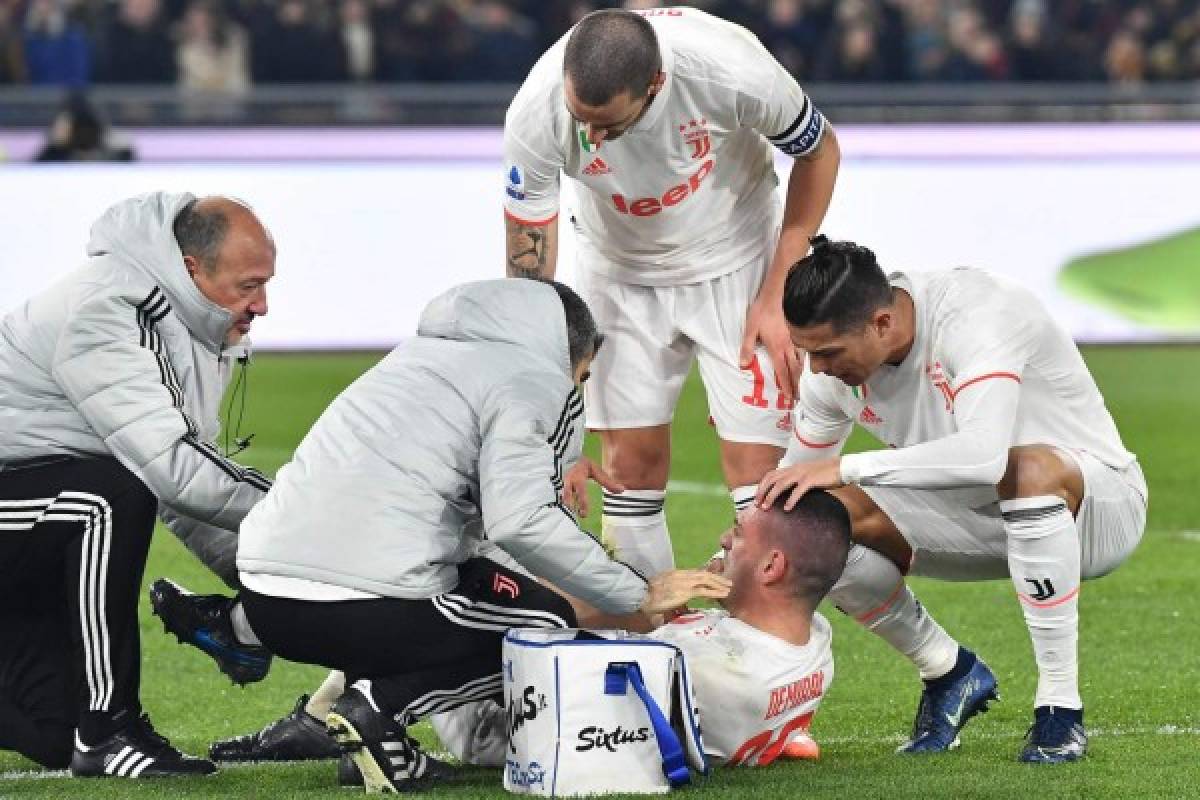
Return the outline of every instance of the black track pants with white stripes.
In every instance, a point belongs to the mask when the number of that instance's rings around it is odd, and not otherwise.
[[[409,722],[477,700],[502,696],[501,641],[508,627],[574,627],[575,616],[567,600],[528,577],[478,557],[459,566],[460,582],[454,589],[432,598],[415,600],[389,598],[317,602],[272,597],[243,590],[242,602],[254,632],[271,651],[288,660],[321,665],[346,672],[348,685],[359,679],[371,679],[374,699],[390,713],[404,715]]]
[[[157,508],[155,497],[139,479],[111,458],[65,460],[22,468],[7,466],[0,471],[0,643],[0,748],[17,750],[42,763],[59,767],[62,753],[69,753],[75,727],[86,744],[95,743],[109,734],[111,716],[122,709],[139,710],[140,648],[137,614],[138,599]]]

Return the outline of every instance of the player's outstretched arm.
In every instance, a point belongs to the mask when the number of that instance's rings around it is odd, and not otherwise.
[[[558,244],[558,216],[543,222],[533,222],[519,219],[506,212],[504,219],[506,234],[506,276],[511,277],[553,279],[555,274]]]

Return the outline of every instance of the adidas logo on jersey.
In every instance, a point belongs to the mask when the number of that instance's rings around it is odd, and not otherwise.
[[[582,174],[589,176],[598,176],[612,173],[612,170],[601,157],[597,157],[583,169]]]
[[[864,425],[878,425],[882,423],[882,419],[868,406],[865,406],[862,411],[859,418],[860,422]]]

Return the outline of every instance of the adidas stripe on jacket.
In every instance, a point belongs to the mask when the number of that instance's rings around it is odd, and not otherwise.
[[[0,320],[0,467],[58,454],[73,457],[112,456],[138,477],[158,499],[160,516],[191,550],[228,581],[237,580],[234,568],[235,531],[250,509],[271,485],[261,473],[224,458],[212,443],[219,431],[218,407],[236,358],[246,355],[244,347],[226,348],[223,341],[232,315],[203,296],[187,274],[171,228],[175,216],[192,195],[156,193],[127,200],[110,208],[92,227],[86,263]]]

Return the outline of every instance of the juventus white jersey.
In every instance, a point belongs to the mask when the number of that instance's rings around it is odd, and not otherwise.
[[[582,125],[570,116],[563,97],[563,61],[567,34],[540,58],[508,109],[505,127],[506,215],[526,223],[548,222],[558,214],[560,172],[579,183],[579,206],[576,217],[581,268],[597,270],[625,283],[660,286],[694,283],[731,272],[762,254],[762,229],[774,229],[780,219],[771,144],[793,156],[807,156],[818,147],[826,122],[793,78],[746,29],[694,9],[673,8],[644,11],[658,37],[666,81],[641,118],[619,138],[592,146]]]
[[[678,646],[684,653],[699,707],[705,750],[708,755],[727,765],[765,766],[777,758],[793,732],[807,728],[834,676],[830,624],[819,614],[814,614],[809,643],[802,646],[793,645],[736,619],[724,611],[706,610],[688,613],[655,630],[651,636]]]
[[[883,365],[861,386],[848,386],[833,377],[804,370],[795,417],[795,436],[787,460],[811,460],[835,455],[856,422],[890,449],[842,457],[842,477],[849,483],[942,489],[974,481],[978,459],[991,458],[985,451],[973,457],[971,449],[988,434],[1002,459],[1010,446],[1040,443],[1086,452],[1108,466],[1121,471],[1136,460],[1125,448],[1101,394],[1072,339],[1030,292],[978,269],[962,268],[930,273],[893,273],[891,282],[911,295],[915,308],[915,338],[910,352],[898,366]],[[981,437],[965,437],[962,432],[974,428]]]

